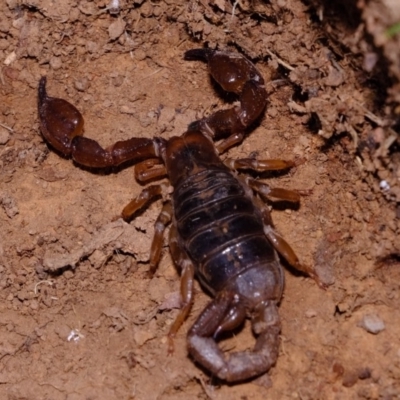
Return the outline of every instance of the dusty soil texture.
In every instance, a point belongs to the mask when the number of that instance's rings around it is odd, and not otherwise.
[[[400,34],[396,32],[400,18],[398,0],[348,1],[253,0],[130,1],[0,0],[0,356],[0,398],[5,399],[228,399],[400,399],[400,239],[400,145],[398,137],[400,106]],[[174,355],[167,357],[166,333],[179,310],[179,278],[166,244],[158,271],[152,280],[147,277],[148,257],[154,223],[162,204],[158,200],[128,225],[117,218],[124,206],[144,188],[134,178],[132,165],[102,172],[82,168],[51,150],[40,135],[37,112],[37,88],[40,77],[47,74],[49,94],[75,103],[85,117],[86,135],[106,146],[128,137],[167,137],[184,132],[188,123],[227,105],[210,80],[204,63],[183,61],[182,55],[187,49],[205,46],[236,49],[253,60],[268,82],[269,101],[265,115],[241,145],[230,150],[223,158],[256,155],[260,158],[302,159],[302,163],[287,174],[262,175],[272,186],[312,190],[298,208],[277,207],[271,212],[274,223],[304,263],[313,264],[329,288],[323,292],[311,279],[286,271],[286,289],[279,309],[282,320],[280,355],[276,365],[264,377],[232,386],[220,382],[198,367],[186,354],[185,334],[209,299],[197,284],[193,310],[177,336]],[[247,323],[242,331],[220,343],[227,350],[251,347],[254,342]]]

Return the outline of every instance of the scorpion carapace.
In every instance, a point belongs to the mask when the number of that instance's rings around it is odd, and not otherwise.
[[[253,64],[240,54],[207,49],[196,49],[185,52],[185,58],[189,60],[199,59],[207,62],[210,74],[223,89],[238,94],[238,104],[228,110],[218,111],[210,116],[191,123],[183,135],[166,140],[162,138],[133,138],[118,142],[106,149],[102,148],[97,141],[83,137],[83,119],[79,111],[67,101],[49,97],[46,92],[46,79],[42,78],[39,85],[39,113],[41,130],[45,139],[63,155],[72,157],[78,164],[90,167],[110,167],[129,161],[134,163],[140,161],[135,168],[136,177],[141,180],[167,176],[173,188],[171,199],[167,200],[165,184],[151,185],[144,189],[140,195],[126,206],[122,213],[124,220],[130,220],[137,211],[161,195],[165,198],[163,208],[155,224],[155,232],[150,251],[150,270],[154,272],[160,259],[164,229],[172,221],[169,240],[171,255],[181,273],[182,308],[169,332],[169,351],[173,351],[173,339],[189,312],[193,298],[193,282],[195,275],[204,287],[213,295],[213,299],[202,312],[188,333],[188,349],[193,358],[214,375],[229,382],[236,382],[256,376],[269,370],[277,360],[279,345],[280,322],[277,308],[284,286],[284,276],[277,251],[295,268],[308,274],[320,283],[312,267],[302,266],[291,248],[273,228],[269,210],[260,199],[270,197],[299,202],[299,193],[283,189],[273,188],[255,179],[239,177],[236,170],[243,169],[260,171],[286,169],[295,165],[293,161],[244,159],[220,161],[219,153],[242,141],[247,128],[263,114],[267,97],[262,76]],[[247,316],[251,320],[256,343],[253,350],[224,354],[215,340],[221,332],[232,330],[241,324]],[[213,144],[213,140],[221,140],[217,147]]]

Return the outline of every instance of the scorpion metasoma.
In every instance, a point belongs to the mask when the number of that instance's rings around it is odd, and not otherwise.
[[[83,137],[83,117],[75,107],[65,100],[49,97],[46,91],[46,77],[39,81],[38,102],[41,132],[52,147],[82,166],[100,168],[117,166],[125,162],[138,163],[135,168],[136,177],[142,181],[167,176],[173,188],[170,200],[164,200],[163,208],[155,224],[155,232],[150,251],[150,270],[154,273],[160,258],[165,227],[171,222],[169,245],[173,260],[181,272],[182,307],[169,332],[169,349],[173,350],[173,339],[190,311],[193,298],[193,284],[195,275],[213,298],[189,330],[187,340],[189,353],[202,366],[220,379],[232,382],[248,379],[268,371],[277,361],[279,346],[280,321],[277,308],[284,286],[284,277],[278,253],[293,267],[309,275],[322,285],[312,267],[302,265],[289,245],[273,228],[268,207],[260,199],[264,197],[299,202],[300,193],[271,187],[253,178],[238,176],[236,170],[246,169],[256,171],[284,170],[294,166],[294,161],[243,159],[221,161],[219,154],[242,141],[247,130],[263,113],[267,100],[267,94],[262,76],[253,63],[238,53],[206,49],[193,49],[185,53],[185,60],[201,60],[207,62],[210,74],[224,90],[238,95],[239,104],[191,123],[183,135],[170,138],[134,138],[117,142],[105,150],[95,140]],[[246,317],[250,317],[256,342],[252,350],[224,354],[215,340],[222,332],[232,330],[242,324]],[[121,216],[128,221],[148,203],[161,196],[166,199],[167,185],[153,184],[144,189],[141,194],[124,208]],[[213,140],[220,140],[218,146],[214,145]]]

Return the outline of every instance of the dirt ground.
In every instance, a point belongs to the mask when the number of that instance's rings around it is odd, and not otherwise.
[[[0,398],[13,400],[154,399],[400,399],[400,166],[400,33],[400,5],[396,0],[354,1],[247,0],[134,1],[0,0],[0,356]],[[273,222],[304,263],[313,264],[329,288],[323,292],[311,279],[286,271],[286,286],[280,309],[282,324],[280,355],[276,365],[263,377],[236,385],[225,385],[202,370],[187,356],[185,334],[209,299],[197,284],[193,310],[177,336],[174,355],[167,357],[166,334],[179,310],[179,278],[165,245],[161,264],[153,280],[147,277],[149,248],[161,201],[155,202],[129,225],[116,218],[124,206],[144,188],[134,178],[132,166],[104,171],[85,170],[51,150],[40,135],[37,112],[37,88],[40,77],[47,74],[49,95],[67,99],[79,108],[85,117],[86,135],[106,146],[128,137],[167,137],[182,133],[190,122],[226,105],[210,80],[204,63],[183,61],[184,50],[205,46],[238,50],[253,60],[268,82],[269,102],[264,117],[242,144],[222,157],[297,158],[305,160],[288,174],[263,175],[272,186],[312,190],[297,209],[278,207],[272,211]],[[241,332],[220,343],[227,350],[251,347],[254,340],[247,324]]]

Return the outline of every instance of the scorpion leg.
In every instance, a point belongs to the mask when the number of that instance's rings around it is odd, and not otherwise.
[[[264,206],[260,206],[264,223],[264,232],[266,236],[271,243],[279,254],[294,268],[299,271],[304,273],[310,277],[315,280],[319,287],[326,290],[326,285],[321,281],[316,272],[314,266],[305,265],[300,262],[295,252],[282,236],[276,232],[273,228],[269,210]]]
[[[156,185],[152,185],[147,187],[134,199],[126,206],[124,208],[122,212],[122,218],[126,221],[131,220],[133,216],[137,211],[141,209],[147,204],[153,201],[158,197],[163,195],[166,190],[165,185],[161,184]]]
[[[282,188],[272,188],[268,185],[264,183],[251,178],[246,178],[245,181],[248,185],[250,187],[258,193],[270,199],[274,199],[286,201],[293,203],[298,203],[300,200],[300,195],[305,193],[298,191],[290,190]]]
[[[153,276],[157,268],[160,258],[162,249],[163,241],[163,235],[166,227],[171,221],[173,212],[171,201],[167,201],[164,205],[155,223],[154,228],[154,234],[151,246],[150,253],[150,270],[149,272],[150,276]]]
[[[180,311],[170,329],[168,336],[168,353],[172,354],[174,350],[174,343],[173,341],[179,329],[186,318],[191,308],[193,300],[193,286],[195,270],[193,263],[181,248],[178,243],[178,237],[176,227],[173,225],[170,231],[170,239],[169,244],[172,257],[176,265],[181,271],[181,295],[183,303]]]
[[[235,133],[223,140],[215,146],[219,155],[223,153],[230,148],[242,142],[244,138],[244,134],[242,133]]]
[[[219,378],[231,382],[241,381],[267,372],[275,363],[278,358],[280,322],[275,302],[271,301],[262,302],[257,308],[252,319],[253,331],[257,337],[256,343],[252,351],[235,352],[225,356],[213,337],[222,330],[220,326],[226,324],[227,320],[226,315],[230,315],[229,328],[239,325],[245,317],[245,312],[240,309],[243,305],[233,305],[235,302],[234,297],[222,292],[207,306],[190,330],[188,336],[188,345],[190,353],[196,361]],[[235,313],[230,311],[235,307],[239,308]]]
[[[172,205],[170,201],[167,201],[164,205],[154,225],[154,234],[150,251],[150,268],[149,275],[153,276],[157,268],[161,254],[163,242],[163,235],[166,227],[170,222],[172,218]],[[125,221],[130,220],[135,213],[157,197],[161,196],[165,189],[163,185],[153,185],[144,189],[137,198],[134,199],[123,209],[122,216]]]
[[[225,163],[229,168],[237,170],[238,169],[248,169],[259,172],[282,170],[295,166],[297,162],[276,159],[264,160],[258,160],[251,158],[245,158],[243,159],[227,159]],[[267,198],[288,201],[294,203],[300,202],[300,195],[305,195],[309,194],[309,191],[297,191],[280,188],[272,188],[268,185],[255,179],[247,177],[245,180],[246,184],[254,190]]]
[[[238,95],[240,104],[230,109],[218,111],[210,116],[194,122],[190,124],[188,130],[199,130],[217,140],[236,133],[243,133],[251,124],[257,120],[262,113],[266,105],[267,99],[267,95],[264,84],[264,79],[253,63],[240,54],[208,49],[193,49],[186,52],[184,56],[185,60],[201,60],[207,62],[209,71],[211,75],[214,79],[225,91],[234,93]]]
[[[166,170],[160,159],[156,158],[150,158],[135,165],[135,177],[137,181],[142,182],[146,182],[153,179],[160,178],[166,175]]]
[[[258,172],[273,171],[278,171],[287,169],[293,167],[297,165],[295,161],[275,159],[263,160],[259,160],[252,158],[245,158],[241,159],[229,159],[225,161],[226,165],[235,170],[240,169],[247,169]]]
[[[116,166],[128,161],[134,162],[153,157],[158,157],[159,153],[159,148],[163,141],[162,139],[133,138],[126,140],[117,142],[111,146],[105,149],[101,147],[97,141],[82,136],[83,132],[84,121],[80,112],[71,104],[65,100],[48,96],[46,89],[46,78],[42,77],[39,83],[38,96],[38,107],[41,132],[48,143],[66,157],[72,157],[78,164],[90,167],[94,167],[98,168]]]
[[[244,158],[242,159],[227,159],[225,163],[228,167],[235,170],[242,169],[246,169],[258,172],[273,171],[278,171],[287,169],[298,165],[298,161],[295,161],[276,159],[258,160],[253,158]],[[247,185],[260,194],[268,198],[287,201],[294,203],[300,202],[300,195],[306,196],[310,194],[312,190],[291,190],[280,188],[271,188],[270,186],[255,179],[250,178],[246,178],[245,181]]]

